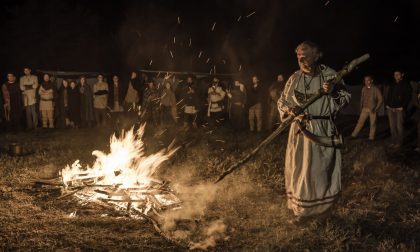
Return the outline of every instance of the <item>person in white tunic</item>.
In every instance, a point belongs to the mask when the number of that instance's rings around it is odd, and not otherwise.
[[[312,42],[306,40],[295,49],[300,69],[291,75],[278,102],[278,107],[281,119],[285,120],[289,115],[297,115],[302,111],[301,106],[321,89],[328,94],[323,96],[303,111],[290,126],[288,142],[285,160],[285,184],[288,200],[287,204],[289,209],[293,210],[295,217],[291,222],[295,224],[302,223],[309,216],[321,214],[331,207],[338,197],[341,189],[341,172],[342,164],[340,150],[334,147],[324,147],[306,137],[301,131],[297,124],[298,120],[303,123],[308,131],[319,136],[329,136],[337,134],[333,119],[339,110],[350,101],[350,94],[346,91],[344,83],[333,85],[327,81],[335,76],[336,72],[327,66],[318,64],[321,54],[318,46]]]

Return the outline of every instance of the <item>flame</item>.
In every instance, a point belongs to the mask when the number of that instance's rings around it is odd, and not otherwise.
[[[136,132],[133,128],[126,132],[123,132],[120,138],[116,137],[115,134],[110,137],[110,153],[108,154],[98,150],[93,151],[92,155],[96,156],[96,160],[92,167],[87,166],[84,170],[77,159],[71,166],[67,165],[61,172],[62,181],[65,186],[68,186],[76,181],[81,181],[93,183],[96,185],[102,185],[117,186],[120,188],[132,188],[147,187],[152,180],[153,175],[161,164],[176,152],[178,148],[170,149],[164,149],[154,154],[146,156],[144,150],[144,144],[141,139],[144,133],[145,125],[143,125]]]

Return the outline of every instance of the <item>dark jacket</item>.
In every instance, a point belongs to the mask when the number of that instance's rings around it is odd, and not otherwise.
[[[399,83],[394,83],[389,86],[389,88],[387,96],[385,101],[385,105],[391,108],[400,108],[402,107],[405,111],[406,110],[411,100],[412,96],[412,89],[410,84],[404,80],[403,80]]]
[[[262,87],[260,83],[259,83],[257,87],[255,89],[253,83],[251,86],[248,90],[247,94],[248,96],[247,102],[250,107],[255,105],[259,103],[261,103],[262,95]]]
[[[118,95],[119,105],[123,105],[124,100],[127,92],[127,88],[123,87],[121,82],[119,82],[118,85]],[[109,85],[108,102],[108,106],[111,108],[115,107],[114,106],[114,95],[115,91],[114,87],[114,83],[110,83]],[[134,85],[133,88],[135,88]]]

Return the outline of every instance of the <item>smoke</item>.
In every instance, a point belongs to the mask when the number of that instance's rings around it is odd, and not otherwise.
[[[205,250],[216,246],[218,242],[230,239],[229,232],[234,229],[228,227],[232,217],[227,215],[223,217],[220,213],[228,213],[237,202],[240,199],[244,200],[244,196],[248,195],[255,190],[254,177],[244,170],[231,177],[227,177],[222,182],[215,184],[211,181],[203,182],[200,178],[200,171],[192,160],[187,160],[184,164],[171,167],[171,169],[167,169],[165,175],[161,174],[167,180],[172,182],[172,188],[176,191],[177,195],[182,202],[180,209],[164,211],[160,217],[159,222],[163,231],[175,239],[183,241],[188,241],[190,249],[201,249]]]
[[[203,241],[191,244],[190,249],[198,249],[207,250],[207,248],[211,247],[215,247],[216,245],[217,240],[223,239],[226,240],[229,238],[225,234],[227,226],[224,224],[222,220],[217,220],[215,221],[210,223],[204,234],[207,238]]]
[[[226,234],[227,226],[222,219],[209,220],[207,214],[209,206],[215,201],[218,194],[218,186],[212,183],[204,183],[206,184],[192,185],[174,185],[174,189],[177,191],[178,195],[182,202],[182,208],[172,211],[167,211],[162,215],[160,220],[163,232],[170,233],[173,238],[181,240],[186,240],[190,241],[190,249],[205,249],[216,246],[217,240],[225,240],[229,238]]]

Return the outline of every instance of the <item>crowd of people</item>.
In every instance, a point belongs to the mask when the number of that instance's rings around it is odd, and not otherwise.
[[[200,84],[193,75],[187,75],[184,80],[179,80],[176,76],[168,75],[160,79],[150,77],[144,74],[139,74],[135,71],[131,72],[127,81],[120,81],[120,76],[113,75],[109,84],[103,74],[98,74],[93,85],[88,85],[86,75],[75,79],[64,79],[59,83],[47,73],[42,74],[41,82],[29,67],[25,67],[19,80],[13,73],[7,73],[7,81],[2,85],[0,99],[3,108],[0,112],[0,121],[3,130],[16,132],[25,128],[29,130],[39,128],[57,128],[102,127],[118,119],[120,114],[133,113],[140,116],[139,120],[153,125],[166,127],[181,124],[187,130],[203,125],[212,129],[228,122],[236,130],[248,129],[253,132],[261,132],[264,128],[270,132],[280,123],[278,101],[285,87],[285,80],[283,74],[278,74],[277,79],[267,87],[261,84],[258,76],[254,75],[247,81],[242,81],[238,78],[233,78],[232,83],[222,82],[216,76]],[[370,121],[369,140],[375,141],[377,112],[385,105],[391,134],[390,148],[399,148],[403,144],[404,122],[412,118],[418,125],[420,131],[419,87],[413,87],[405,80],[403,71],[397,70],[394,73],[394,82],[384,90],[378,88],[372,75],[366,75],[363,80],[363,85],[360,102],[360,117],[351,135],[353,139],[357,138],[367,119]]]
[[[185,130],[196,128],[200,125],[212,128],[216,128],[229,121],[234,129],[245,129],[249,126],[250,131],[262,132],[263,128],[263,107],[267,106],[266,101],[270,98],[267,128],[271,131],[279,122],[279,115],[276,103],[284,87],[284,77],[280,74],[275,82],[271,84],[268,90],[261,85],[257,76],[253,76],[251,86],[247,86],[237,79],[230,85],[216,77],[205,80],[200,83],[193,75],[187,75],[184,81],[173,75],[167,75],[160,79],[147,76],[133,71],[126,82],[120,81],[120,76],[113,75],[109,84],[103,74],[97,74],[95,83],[88,85],[86,76],[81,76],[76,79],[62,79],[61,83],[57,83],[57,78],[43,72],[41,82],[28,66],[23,69],[23,76],[18,79],[14,73],[7,73],[7,80],[1,87],[0,101],[4,108],[0,111],[0,120],[3,130],[17,132],[24,129],[31,130],[38,128],[60,128],[101,127],[114,122],[122,114],[134,114],[139,117],[139,121],[156,126],[168,127],[178,125],[180,121]]]

